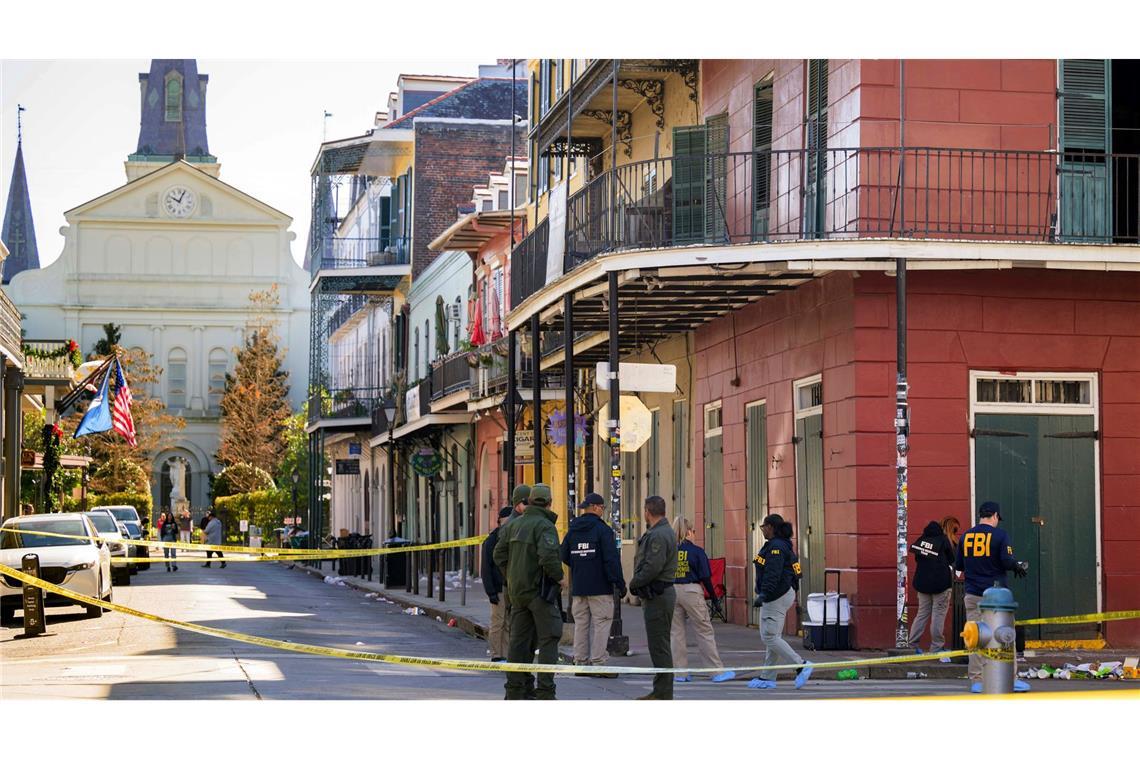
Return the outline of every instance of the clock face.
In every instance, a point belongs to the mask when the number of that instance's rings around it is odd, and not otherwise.
[[[185,218],[190,216],[196,207],[196,196],[191,190],[183,186],[175,186],[168,189],[163,196],[163,207],[170,216],[178,218]]]

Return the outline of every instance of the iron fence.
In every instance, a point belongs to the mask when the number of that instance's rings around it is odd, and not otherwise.
[[[339,388],[321,388],[310,393],[308,401],[308,415],[310,424],[323,419],[343,419],[359,417],[369,417],[374,409],[382,403],[387,389],[378,387],[343,387]]]
[[[565,254],[560,266],[547,267],[549,227],[545,219],[512,252],[512,308],[563,273],[604,252],[648,248],[870,238],[888,238],[1130,244],[1140,244],[1140,156],[1098,153],[941,148],[831,148],[823,150],[788,150],[679,156],[630,163],[598,176],[568,198]]]
[[[324,238],[317,244],[319,248],[310,259],[310,274],[315,276],[319,270],[360,268],[381,266],[408,265],[410,246],[407,238],[381,238],[377,237],[357,238]]]
[[[466,351],[450,355],[437,365],[432,367],[430,377],[431,400],[437,400],[445,396],[470,387],[472,370]]]

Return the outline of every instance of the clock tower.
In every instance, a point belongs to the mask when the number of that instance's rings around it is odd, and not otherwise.
[[[153,59],[149,72],[139,74],[141,104],[140,130],[136,151],[128,156],[125,167],[129,182],[177,160],[184,160],[211,176],[217,177],[221,168],[217,158],[209,153],[206,126],[206,97],[208,76],[198,74],[195,59]]]

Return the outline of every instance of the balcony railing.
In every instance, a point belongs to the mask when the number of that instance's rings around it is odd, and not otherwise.
[[[814,239],[895,238],[1032,242],[1140,244],[1140,155],[927,148],[840,148],[678,156],[631,163],[600,175],[568,199],[566,247],[562,262],[548,267],[549,224],[545,219],[512,251],[512,308],[555,278],[601,253],[645,248],[790,242]]]
[[[410,241],[405,238],[326,238],[317,244],[317,250],[313,251],[310,260],[310,272],[314,277],[319,270],[351,269],[369,267],[400,265],[407,265],[409,261]]]
[[[24,376],[30,379],[58,381],[68,381],[73,378],[75,367],[67,350],[70,340],[42,340],[40,341],[25,341],[22,345],[22,352],[24,356]]]
[[[323,419],[349,419],[370,416],[374,408],[381,404],[387,389],[378,387],[355,387],[351,388],[336,388],[322,389],[318,392],[311,392],[308,401],[308,417],[311,424]]]
[[[430,400],[435,401],[449,395],[470,387],[472,382],[471,374],[473,370],[468,361],[468,355],[464,353],[457,353],[447,357],[437,366],[432,368],[430,376]]]
[[[23,363],[21,333],[21,314],[3,290],[0,290],[0,344],[11,356],[16,357]]]

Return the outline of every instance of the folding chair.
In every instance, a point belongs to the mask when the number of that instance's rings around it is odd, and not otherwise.
[[[727,623],[727,611],[724,602],[726,595],[725,577],[726,563],[726,558],[710,558],[711,583],[716,594],[715,600],[720,602],[719,606],[714,604],[714,598],[710,597],[706,588],[704,594],[709,611],[710,619],[718,618]]]

